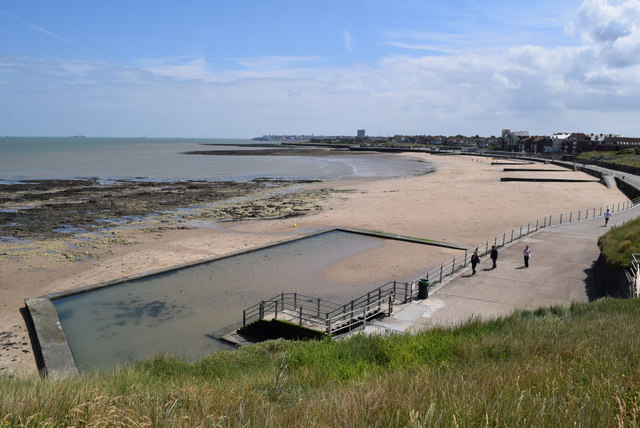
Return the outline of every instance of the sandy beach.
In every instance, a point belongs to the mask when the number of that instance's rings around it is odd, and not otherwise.
[[[411,154],[435,165],[435,172],[417,177],[390,179],[357,179],[291,184],[291,191],[274,194],[263,189],[247,198],[224,206],[204,206],[185,219],[176,222],[167,216],[140,223],[134,229],[125,224],[95,238],[69,236],[41,239],[22,246],[9,242],[0,242],[0,373],[31,373],[37,371],[30,340],[21,311],[26,299],[255,247],[331,227],[359,228],[471,246],[492,238],[510,229],[546,216],[625,201],[626,197],[617,189],[609,189],[597,181],[570,183],[546,182],[500,182],[501,176],[593,179],[589,175],[579,172],[503,172],[504,165],[492,165],[490,158],[467,156],[438,156],[426,154]],[[390,242],[374,250],[336,263],[324,273],[328,277],[346,281],[356,278],[386,279],[400,272],[431,268],[452,256],[454,250],[432,247],[418,254]],[[247,214],[251,208],[261,207],[257,213]],[[213,221],[227,218],[242,218],[234,221]],[[540,163],[522,167],[540,168]],[[562,169],[545,164],[544,169]]]

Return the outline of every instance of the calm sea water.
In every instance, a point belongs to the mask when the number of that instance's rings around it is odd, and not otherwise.
[[[361,156],[226,156],[184,155],[185,151],[200,150],[229,149],[230,147],[202,146],[208,144],[247,145],[257,143],[251,140],[211,139],[109,138],[50,138],[6,137],[0,139],[0,181],[8,182],[38,178],[65,179],[96,177],[102,179],[128,179],[171,180],[196,179],[228,181],[233,180],[241,181],[261,177],[293,179],[320,179],[359,177],[393,177],[408,176],[430,168],[429,164],[391,155]]]

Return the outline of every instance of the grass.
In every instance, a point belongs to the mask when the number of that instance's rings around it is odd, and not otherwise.
[[[640,300],[601,299],[597,302],[519,312],[496,321],[471,320],[458,328],[429,330],[419,334],[384,337],[359,335],[347,340],[300,342],[272,341],[230,352],[215,352],[203,361],[191,364],[162,355],[114,372],[92,373],[64,379],[0,375],[0,427],[19,426],[365,426],[377,427],[402,426],[527,426],[546,427],[569,426],[637,426],[640,422],[640,344]]]
[[[617,269],[629,268],[632,253],[640,253],[640,218],[636,218],[628,222],[621,226],[613,227],[605,234],[599,238],[598,244],[608,266]]]
[[[578,155],[576,159],[579,161],[598,161],[612,169],[617,169],[616,167],[624,166],[625,167],[640,168],[640,154],[636,153],[633,148],[617,151],[604,151],[584,152]]]

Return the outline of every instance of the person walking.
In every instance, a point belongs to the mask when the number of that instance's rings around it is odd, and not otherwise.
[[[526,245],[524,250],[523,252],[525,269],[529,267],[529,261],[531,254],[530,255],[530,250],[528,245]]]
[[[497,266],[498,251],[494,245],[491,250],[490,256],[493,262],[492,269],[495,269]]]
[[[611,216],[609,209],[607,209],[604,215],[605,221],[605,227],[606,227]]]
[[[476,250],[471,257],[472,271],[472,275],[475,275],[476,273],[476,267],[480,260]]]

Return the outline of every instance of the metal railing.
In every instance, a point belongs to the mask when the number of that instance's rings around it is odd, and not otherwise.
[[[640,263],[637,256],[640,256],[640,253],[631,253],[631,260],[630,267],[625,272],[628,280],[633,286],[633,295],[636,297],[640,297],[640,286],[639,282],[640,274]]]
[[[324,320],[330,312],[332,313],[343,306],[326,300],[295,293],[283,293],[270,299],[262,301],[244,310],[243,311],[243,328],[252,322],[265,318],[266,315],[273,313],[276,319],[279,313],[286,311],[290,314],[296,314],[298,323],[301,325],[305,322],[310,323],[316,323],[320,320]]]
[[[354,334],[362,334],[381,335],[388,336],[396,334],[404,334],[404,332],[395,329],[385,324],[378,323],[374,321],[368,320],[364,320],[359,327],[345,333],[333,336],[334,339],[339,340],[345,339],[352,336]]]
[[[385,284],[343,305],[296,293],[283,293],[273,298],[259,302],[243,311],[243,327],[272,313],[276,319],[284,310],[301,325],[305,323],[324,327],[326,334],[334,334],[338,331],[350,331],[364,324],[369,318],[382,313],[392,314],[394,303],[404,304],[412,300],[419,289],[417,285],[420,280],[428,280],[430,284],[441,282],[447,277],[468,266],[471,252],[476,251],[482,256],[488,255],[492,246],[500,248],[534,232],[548,227],[577,222],[596,217],[601,217],[608,209],[612,214],[629,209],[640,203],[640,197],[636,199],[599,207],[546,216],[545,217],[510,230],[478,245],[465,250],[464,256],[456,256],[423,274],[417,279],[410,283],[394,281]],[[629,276],[633,278],[635,296],[640,297],[640,263],[636,258],[637,254],[633,254]]]
[[[343,333],[350,332],[357,328],[364,325],[367,320],[385,312],[389,317],[393,311],[394,297],[393,292],[384,294],[381,298],[376,298],[352,310],[346,312],[336,313],[332,315],[328,315],[325,322],[325,333],[329,335],[337,333]]]
[[[391,281],[353,300],[330,313],[327,315],[332,317],[341,313],[346,314],[347,312],[351,312],[369,304],[373,301],[387,298],[388,296],[392,296],[394,302],[405,303],[411,300],[412,292],[410,283],[406,283],[395,281]]]
[[[394,281],[386,284],[344,305],[337,304],[329,301],[296,293],[283,293],[270,299],[261,301],[243,311],[243,327],[269,316],[275,318],[285,313],[291,320],[297,324],[324,330],[326,334],[333,334],[340,329],[350,331],[365,320],[382,313],[391,314],[396,300],[396,295],[404,296],[400,302],[405,303],[410,299],[410,290],[407,283],[399,283]]]
[[[447,277],[464,268],[469,264],[471,255],[474,251],[478,251],[478,256],[486,256],[491,250],[492,246],[499,248],[511,243],[541,229],[554,226],[581,221],[603,216],[607,209],[613,214],[617,212],[629,209],[640,203],[640,198],[635,199],[603,206],[596,208],[592,208],[546,216],[542,218],[510,230],[489,240],[467,249],[463,256],[457,256],[426,272],[413,282],[411,288],[415,292],[417,284],[419,280],[428,280],[432,284],[440,282]]]

